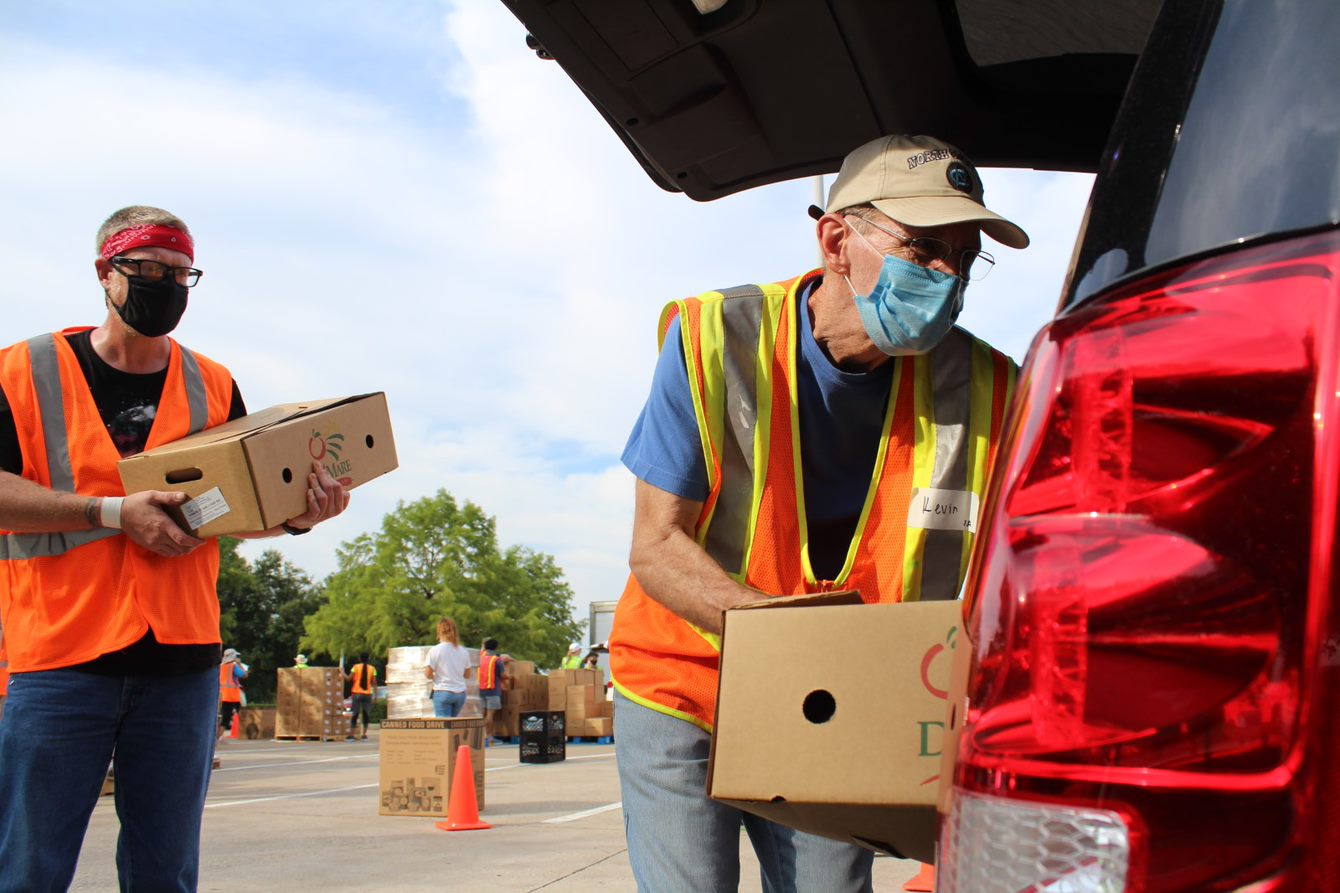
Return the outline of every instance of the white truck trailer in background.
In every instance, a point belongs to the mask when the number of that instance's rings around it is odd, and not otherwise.
[[[617,601],[595,601],[590,603],[590,615],[588,627],[588,650],[596,646],[603,646],[608,642],[612,629],[614,614]],[[606,682],[610,680],[608,653],[603,650],[598,654],[600,668],[604,671]]]

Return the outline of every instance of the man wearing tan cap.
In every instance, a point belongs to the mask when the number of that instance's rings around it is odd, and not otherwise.
[[[824,211],[812,208],[823,266],[787,282],[736,287],[670,303],[661,317],[662,349],[648,400],[622,458],[638,478],[630,579],[618,605],[610,645],[617,746],[630,859],[642,891],[736,889],[740,825],[752,839],[766,891],[871,889],[871,852],[789,829],[708,799],[704,792],[715,699],[722,612],[763,597],[855,588],[868,603],[956,598],[962,585],[988,469],[995,453],[1016,370],[1010,359],[955,325],[968,282],[985,276],[995,260],[981,248],[981,233],[1013,249],[1029,244],[1022,229],[984,207],[978,171],[956,148],[926,136],[888,136],[863,145],[846,157]]]

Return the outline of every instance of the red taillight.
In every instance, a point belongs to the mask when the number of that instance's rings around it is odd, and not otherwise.
[[[1002,449],[983,523],[982,551],[970,588],[975,656],[955,776],[956,791],[1133,816],[1124,889],[1131,891],[1233,890],[1259,881],[1263,890],[1304,889],[1306,821],[1317,806],[1316,783],[1302,784],[1321,726],[1308,710],[1316,679],[1316,655],[1329,608],[1337,478],[1332,468],[1340,419],[1337,391],[1340,235],[1333,233],[1218,256],[1116,291],[1056,321],[1038,337],[1023,377],[1012,437]]]

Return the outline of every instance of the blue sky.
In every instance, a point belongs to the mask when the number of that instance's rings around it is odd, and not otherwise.
[[[103,306],[92,268],[94,231],[109,212],[128,204],[154,204],[180,214],[193,229],[204,279],[176,336],[231,368],[251,408],[381,389],[388,394],[402,468],[355,492],[350,512],[307,537],[266,541],[317,578],[334,569],[336,545],[376,526],[393,505],[445,488],[497,516],[501,540],[554,553],[575,589],[579,618],[589,601],[617,598],[625,575],[634,485],[617,458],[650,383],[658,309],[672,298],[744,282],[789,279],[813,263],[812,181],[787,182],[703,205],[657,189],[556,64],[540,62],[524,45],[524,29],[497,0],[448,2],[138,3],[131,7],[49,1],[0,6],[0,109],[8,134],[0,144],[0,261],[9,272],[5,343],[65,326],[98,324]],[[1056,300],[1091,181],[1086,175],[984,170],[988,204],[1020,223],[1035,239],[1025,253],[999,248],[996,272],[970,289],[961,323],[1019,360]]]

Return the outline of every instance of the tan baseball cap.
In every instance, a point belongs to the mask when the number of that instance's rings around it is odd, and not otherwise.
[[[982,231],[998,242],[1012,248],[1026,248],[1030,238],[1020,227],[986,208],[983,202],[983,185],[973,164],[953,146],[928,136],[888,135],[866,143],[847,155],[829,193],[826,211],[833,212],[857,205],[870,204],[894,220],[915,227],[931,227],[964,222],[978,222]]]

